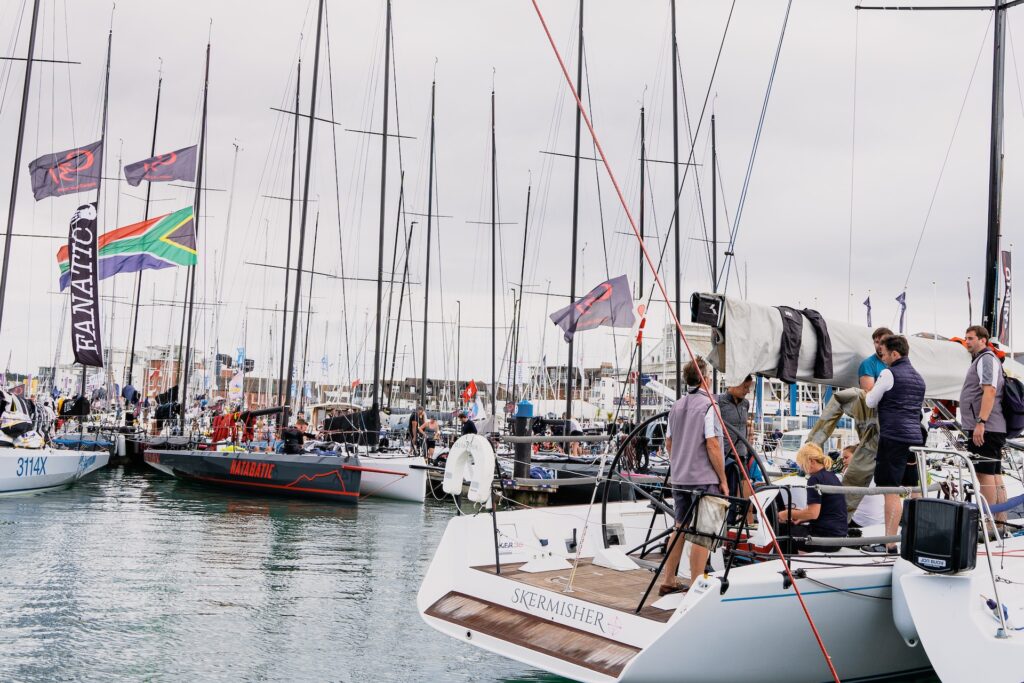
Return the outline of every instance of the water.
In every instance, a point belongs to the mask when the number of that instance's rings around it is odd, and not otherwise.
[[[69,490],[36,496],[0,498],[0,681],[423,681],[562,681],[440,635],[421,621],[414,604],[418,586],[453,508],[430,500],[425,506],[369,499],[351,507],[284,499],[253,497],[199,487],[144,471],[107,469]]]

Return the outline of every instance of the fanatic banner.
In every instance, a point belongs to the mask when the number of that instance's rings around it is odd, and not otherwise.
[[[627,278],[623,275],[602,283],[572,304],[550,315],[551,320],[563,330],[565,341],[571,341],[576,332],[592,329],[602,326],[631,328],[635,323],[632,298]]]
[[[176,180],[194,182],[196,174],[197,146],[193,146],[160,155],[128,165],[123,169],[128,183],[132,186],[138,186],[143,179],[152,182],[166,182]]]
[[[79,207],[71,219],[68,240],[71,308],[71,339],[76,362],[93,367],[103,367],[101,340],[100,336],[99,295],[97,271],[97,203],[90,203]]]
[[[1010,342],[1011,318],[1012,269],[1011,252],[1007,251],[1001,251],[1001,267],[1004,286],[1003,295],[1000,311],[999,328],[998,340],[1001,346],[1008,347]]]
[[[37,201],[47,197],[56,196],[97,189],[102,171],[102,162],[103,140],[85,146],[43,156],[31,162],[29,168],[34,197]]]

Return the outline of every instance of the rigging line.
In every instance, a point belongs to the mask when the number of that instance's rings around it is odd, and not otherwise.
[[[2,113],[4,104],[9,86],[12,81],[13,68],[14,64],[14,60],[5,60],[0,66],[0,83],[2,83],[2,87],[0,87],[0,113]],[[12,56],[15,52],[17,43],[17,39],[21,32],[28,0],[22,0],[21,8],[14,23],[10,39],[6,50],[4,54]]]
[[[1017,87],[1018,98],[1021,109],[1022,116],[1024,116],[1024,95],[1022,95],[1022,91],[1020,73],[1017,62],[1012,31],[1011,22],[1007,21],[1006,26],[1008,34],[1010,50],[1016,78],[1015,79]]]
[[[336,211],[338,235],[339,261],[341,278],[345,277],[344,267],[345,263],[343,245],[341,204],[336,131],[337,126],[331,126],[332,140],[333,167],[336,198]],[[331,119],[336,120],[334,101],[332,57],[330,34],[329,13],[325,4],[325,23],[329,98],[330,103]],[[351,382],[351,363],[347,309],[347,305],[341,307],[346,367],[348,374],[346,381]],[[341,279],[342,301],[349,302],[346,290],[346,281]]]
[[[985,26],[986,27],[964,96],[942,162],[919,235],[903,287],[905,291],[917,259],[942,180],[968,99],[973,83],[994,17],[994,13]]]
[[[849,209],[847,268],[848,272],[846,297],[847,301],[847,323],[852,322],[852,266],[854,223],[856,130],[857,112],[858,73],[859,57],[859,20],[860,12],[855,12],[855,27],[853,67],[852,102],[850,175],[849,190]]]
[[[735,253],[735,245],[755,162],[756,157],[779,61],[792,5],[792,0],[788,0],[785,12],[761,109],[745,176],[738,203],[735,222],[730,231],[729,252]],[[728,256],[724,265],[727,279],[733,259]]]
[[[538,4],[538,0],[532,0],[532,3],[557,60],[568,86],[571,90],[581,116],[585,121],[620,202],[629,219],[630,225],[639,242],[649,266],[653,270],[653,261],[639,233],[636,222],[631,213],[579,95],[573,86],[571,77],[551,34]],[[812,631],[826,663],[836,683],[840,683],[840,679],[823,640],[808,609],[797,583],[793,578],[789,563],[786,559],[775,535],[769,527],[769,532],[772,542]],[[696,358],[674,308],[670,305],[666,307],[691,360]],[[724,419],[716,403],[712,400],[712,407],[731,448],[736,450],[732,437],[724,427]],[[700,377],[702,390],[711,398],[712,394],[706,377],[698,365],[697,370]],[[665,300],[669,300],[667,290],[660,276],[655,272],[654,277]],[[753,487],[745,465],[740,461],[740,470],[747,484]],[[758,498],[754,496],[754,502],[762,518],[766,518],[762,505]]]
[[[695,185],[695,196],[700,217],[706,255],[708,260],[708,267],[715,292],[718,288],[715,279],[712,250],[718,247],[712,243],[708,233],[707,221],[705,213],[699,173],[695,172],[693,176]],[[683,108],[687,136],[691,145],[691,150],[695,150],[697,139],[697,133],[693,131],[686,93],[681,61],[677,50],[676,58]],[[709,145],[709,137],[704,144]]]

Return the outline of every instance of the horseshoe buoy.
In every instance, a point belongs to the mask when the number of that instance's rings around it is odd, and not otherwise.
[[[483,503],[489,499],[494,476],[495,454],[487,438],[477,434],[468,434],[459,438],[451,447],[446,463],[442,488],[447,494],[458,495],[462,493],[464,480],[469,480],[470,484],[468,498],[474,502]]]

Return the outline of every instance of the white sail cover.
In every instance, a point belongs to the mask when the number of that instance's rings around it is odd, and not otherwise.
[[[725,303],[724,325],[713,336],[713,350],[708,359],[714,367],[725,374],[728,386],[739,384],[749,373],[774,377],[778,366],[783,326],[781,314],[777,308],[723,296]],[[817,378],[813,375],[817,341],[813,328],[805,318],[802,330],[802,341],[799,354],[797,377],[799,381],[843,387],[858,386],[858,368],[863,359],[874,353],[870,328],[832,320],[826,321],[832,348],[833,378]],[[963,381],[971,361],[970,353],[960,344],[946,340],[909,336],[911,362],[926,382],[927,398],[958,400]],[[1019,377],[1024,367],[1007,357],[1004,367],[1008,374]]]

